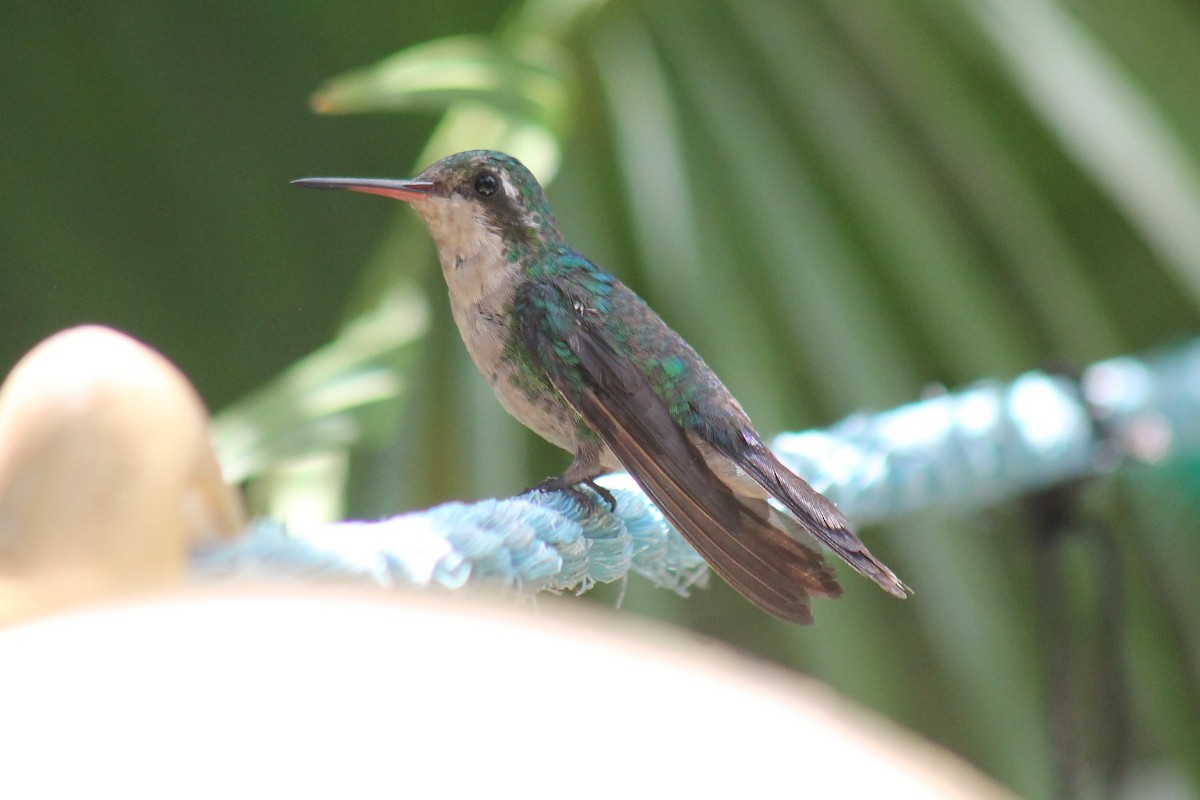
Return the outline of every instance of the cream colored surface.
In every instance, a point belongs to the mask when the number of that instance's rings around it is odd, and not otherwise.
[[[642,797],[952,798],[987,800],[1010,797],[958,759],[856,706],[820,685],[660,626],[639,625],[627,615],[587,613],[575,605],[518,613],[430,596],[324,594],[311,590],[256,595],[231,591],[170,597],[48,620],[1,634],[0,745],[7,766],[0,773],[0,797],[31,797],[31,786],[53,797],[108,796],[118,786],[122,797]]]

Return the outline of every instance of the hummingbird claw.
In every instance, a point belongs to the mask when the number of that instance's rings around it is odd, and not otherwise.
[[[611,513],[615,514],[617,507],[617,503],[615,498],[611,491],[604,487],[598,484],[592,479],[587,479],[581,482],[586,485],[604,500],[609,507]]]
[[[584,484],[596,494],[609,508],[609,513],[615,513],[617,505],[615,496],[607,489],[590,478],[568,484],[562,477],[551,477],[522,493],[527,494],[535,491],[546,492],[562,492],[572,497],[580,506],[589,511],[594,510],[597,506],[597,498],[578,487]]]

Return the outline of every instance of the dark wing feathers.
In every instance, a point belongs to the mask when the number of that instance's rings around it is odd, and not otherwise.
[[[634,393],[610,392],[603,388],[584,389],[575,407],[675,526],[726,581],[754,602],[774,614],[798,622],[811,622],[808,593],[828,594],[828,588],[820,581],[813,582],[808,575],[822,575],[820,556],[771,525],[767,517],[754,515],[707,466],[700,454],[673,420],[662,402],[645,381]]]
[[[614,352],[598,322],[576,315],[569,326],[549,325],[534,312],[518,315],[520,333],[528,351],[559,391],[606,444],[678,530],[728,583],[762,608],[782,618],[801,623],[812,622],[808,595],[833,596],[840,590],[819,555],[771,523],[769,507],[761,501],[743,500],[710,469],[699,451],[639,370]],[[573,307],[562,297],[542,296],[543,303],[522,302],[520,308]],[[526,285],[525,292],[560,293],[557,287],[546,284]],[[578,363],[564,364],[561,359],[563,342]]]

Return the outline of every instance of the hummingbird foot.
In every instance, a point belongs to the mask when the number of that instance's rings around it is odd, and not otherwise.
[[[526,490],[523,494],[536,491],[547,492],[558,491],[569,495],[581,506],[589,511],[595,509],[597,502],[596,497],[582,490],[579,486],[585,486],[592,490],[609,508],[610,513],[615,513],[617,505],[616,500],[611,491],[596,483],[593,478],[585,478],[577,480],[572,480],[566,476],[551,477],[537,485]]]

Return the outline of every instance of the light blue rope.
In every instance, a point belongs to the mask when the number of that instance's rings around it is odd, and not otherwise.
[[[994,380],[876,415],[857,414],[824,431],[782,434],[773,443],[782,460],[834,500],[856,523],[875,522],[934,505],[974,507],[1113,468],[1124,459],[1154,463],[1200,449],[1200,344],[1200,340],[1149,359],[1121,358],[1100,362],[1084,372],[1080,381],[1034,372],[1006,384]],[[259,522],[234,542],[207,546],[193,555],[193,570],[205,576],[352,577],[387,586],[498,586],[523,594],[545,591],[585,591],[593,585],[622,579],[632,571],[682,595],[708,575],[705,564],[626,474],[599,479],[618,501],[613,514],[602,501],[589,512],[568,494],[535,492],[510,499],[445,504],[375,522],[346,521],[310,531],[286,531],[279,523]]]
[[[708,577],[705,562],[668,523],[627,474],[613,474],[599,480],[617,499],[614,513],[598,497],[595,509],[584,509],[573,496],[560,492],[534,492],[511,499],[491,499],[473,503],[453,502],[375,522],[349,521],[324,526],[310,531],[288,531],[278,522],[260,521],[233,542],[205,545],[193,555],[193,569],[204,576],[307,577],[352,577],[386,586],[409,585],[457,589],[467,585],[501,587],[520,593],[573,590],[581,593],[596,584],[620,580],[632,571],[682,595]]]

